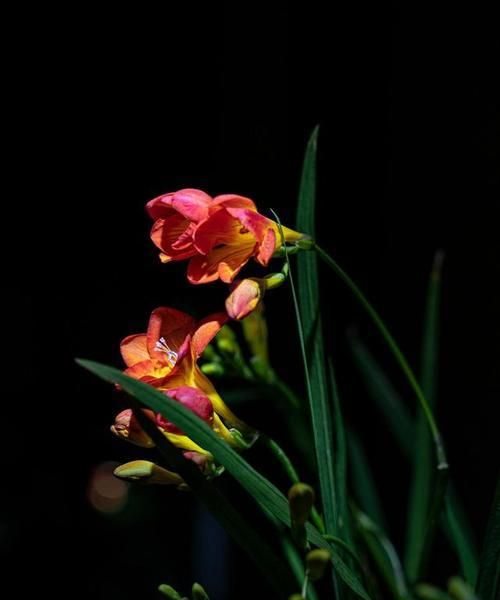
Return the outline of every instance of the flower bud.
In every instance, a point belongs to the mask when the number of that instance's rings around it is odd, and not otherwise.
[[[225,368],[221,363],[217,362],[210,362],[202,365],[201,368],[202,372],[206,375],[209,376],[222,377],[225,373]]]
[[[215,339],[215,342],[219,351],[226,354],[233,355],[240,353],[240,350],[235,333],[228,325],[224,325],[220,330]]]
[[[212,404],[209,398],[202,392],[195,388],[187,386],[181,386],[164,392],[167,396],[177,401],[188,409],[208,424],[211,425],[213,421],[213,417],[214,413]],[[160,414],[156,414],[156,424],[167,432],[183,435],[183,432],[176,426]]]
[[[291,595],[288,600],[304,600],[304,597],[299,593],[295,593]]]
[[[302,526],[305,524],[308,519],[315,500],[315,494],[313,488],[307,484],[299,482],[293,485],[288,492],[288,497],[292,524]]]
[[[325,549],[314,549],[307,554],[306,559],[306,573],[311,581],[316,581],[322,577],[331,559],[331,555],[329,551]]]
[[[146,484],[175,485],[178,486],[184,484],[184,480],[177,474],[161,467],[149,461],[138,460],[126,463],[117,467],[114,471],[114,475],[118,478],[132,482],[138,482]]]
[[[192,600],[210,600],[209,597],[202,586],[198,583],[194,583],[192,587]]]
[[[225,303],[226,310],[230,318],[237,320],[243,319],[255,309],[263,297],[266,287],[264,280],[256,278],[249,278],[236,281],[231,287],[231,292]]]
[[[158,588],[158,591],[163,595],[170,600],[183,600],[183,599],[180,595],[175,589],[170,586],[165,584],[161,584]]]
[[[150,437],[144,432],[133,413],[132,409],[125,409],[116,416],[114,423],[111,427],[112,432],[119,437],[139,446],[147,448],[154,447],[154,444]],[[153,412],[143,408],[143,412],[153,421],[156,419]]]

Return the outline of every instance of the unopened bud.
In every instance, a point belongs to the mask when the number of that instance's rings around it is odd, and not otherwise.
[[[173,588],[170,586],[165,584],[161,584],[158,588],[158,591],[170,600],[183,600],[179,593]]]
[[[194,583],[192,587],[192,600],[210,600],[208,595],[205,591],[203,587],[198,583]]]
[[[243,319],[256,309],[262,298],[267,287],[263,279],[255,278],[249,278],[241,280],[235,281],[231,287],[231,292],[225,303],[226,310],[230,318],[237,320]]]
[[[119,413],[115,418],[114,424],[110,427],[112,432],[119,437],[139,446],[149,448],[153,447],[154,443],[141,427],[131,409],[126,409]],[[153,422],[155,417],[153,412],[144,408],[143,411]]]
[[[178,486],[184,484],[184,480],[177,474],[161,467],[149,461],[141,460],[137,460],[126,463],[117,467],[114,471],[114,475],[118,478],[132,482],[138,482],[146,484],[175,485]]]
[[[309,552],[306,557],[306,573],[311,580],[312,581],[316,581],[322,577],[331,559],[331,555],[329,551],[325,549],[316,549]]]
[[[295,484],[289,489],[288,496],[291,518],[293,524],[303,526],[308,519],[315,500],[315,494],[313,488],[307,484],[299,482]]]
[[[220,363],[216,362],[210,362],[202,365],[201,368],[202,372],[206,375],[209,376],[221,377],[225,374],[225,370],[224,366]]]
[[[235,333],[233,331],[228,325],[224,325],[221,329],[217,335],[215,339],[216,346],[221,353],[230,355],[234,355],[239,354],[240,350]]]

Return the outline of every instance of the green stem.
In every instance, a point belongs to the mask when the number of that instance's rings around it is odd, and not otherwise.
[[[264,434],[261,434],[259,439],[274,455],[282,467],[292,484],[297,483],[301,481],[297,471],[289,458],[279,444],[269,437]],[[320,516],[315,507],[312,507],[311,514],[311,520],[317,529],[322,533],[324,530],[324,524]]]
[[[437,466],[438,470],[448,470],[448,464],[441,436],[431,409],[410,366],[390,332],[377,312],[369,302],[359,288],[341,267],[336,262],[332,257],[317,245],[314,248],[321,259],[338,275],[351,291],[370,317],[386,342],[409,382],[419,401],[425,415],[435,443],[437,460]]]

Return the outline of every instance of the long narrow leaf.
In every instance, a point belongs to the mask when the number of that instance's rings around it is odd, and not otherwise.
[[[269,513],[286,526],[290,527],[289,505],[286,498],[274,485],[261,475],[225,442],[204,422],[182,405],[150,386],[125,375],[117,369],[87,360],[77,360],[79,364],[108,382],[118,384],[127,392],[153,411],[159,413],[182,430],[194,441],[212,454],[254,499],[264,512]],[[332,555],[332,562],[336,571],[345,583],[362,598],[370,600],[356,574],[337,555]],[[316,528],[308,524],[306,528],[308,541],[317,546],[328,549],[330,547]]]
[[[351,332],[348,336],[349,345],[353,355],[354,361],[359,370],[369,395],[386,420],[388,427],[407,456],[411,455],[415,433],[415,428],[412,414],[380,366],[366,346],[357,335]]]
[[[337,488],[338,516],[338,534],[341,539],[351,542],[350,521],[350,516],[348,503],[347,480],[347,452],[345,430],[343,417],[338,389],[332,362],[329,360],[329,373],[331,392],[333,402],[335,441],[335,480]]]
[[[410,598],[402,566],[397,553],[392,543],[381,529],[364,513],[353,507],[353,511],[360,533],[392,594],[396,600],[405,600]]]
[[[351,472],[351,483],[356,500],[363,510],[376,524],[382,528],[386,529],[386,522],[381,503],[372,472],[362,445],[357,435],[350,429],[348,435],[349,446],[348,444]]]
[[[325,358],[319,302],[318,263],[316,254],[312,252],[302,252],[297,256],[298,290],[300,313],[306,346],[311,388],[309,392],[309,397],[312,425],[314,437],[322,503],[326,533],[337,534],[337,509],[335,493],[332,422],[330,413],[325,366]],[[316,128],[309,139],[304,160],[297,212],[297,229],[314,237],[315,229],[316,171],[316,156],[318,128]]]
[[[365,382],[368,393],[385,418],[391,432],[406,457],[411,459],[415,435],[415,429],[414,422],[402,399],[371,353],[360,339],[353,335],[349,335],[350,345],[356,363]],[[477,568],[477,554],[471,528],[454,486],[450,483],[445,499],[445,515],[442,521],[443,529],[459,558],[463,574],[469,583],[473,584],[476,578]]]
[[[433,532],[429,530],[429,516],[431,505],[431,498],[433,490],[439,490],[439,486],[433,486],[434,478],[432,451],[432,440],[424,413],[419,406],[418,412],[415,437],[413,447],[413,470],[408,509],[408,522],[404,563],[409,580],[413,582],[422,576],[425,560],[424,549],[430,545],[431,539],[425,539],[431,537]],[[421,364],[422,365],[421,382],[422,390],[431,408],[435,407],[436,401],[439,325],[439,310],[441,290],[441,279],[442,253],[438,253],[435,258],[430,277],[425,309]]]
[[[476,589],[481,600],[497,600],[500,596],[500,477],[499,477],[491,511],[486,531],[481,558],[477,584]]]

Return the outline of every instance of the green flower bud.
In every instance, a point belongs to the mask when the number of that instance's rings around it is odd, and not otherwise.
[[[210,362],[202,365],[201,368],[202,372],[208,376],[223,376],[225,373],[225,369],[223,365],[217,362]]]
[[[126,463],[119,466],[114,470],[114,475],[121,479],[132,482],[138,482],[146,484],[175,485],[179,486],[184,484],[184,480],[177,474],[167,470],[149,461],[141,460],[137,460]]]
[[[292,523],[296,525],[303,526],[308,519],[315,500],[315,494],[313,488],[307,484],[299,482],[295,484],[289,489],[288,498]]]
[[[195,600],[210,600],[209,597],[202,586],[198,583],[194,583],[192,587],[192,599]]]
[[[158,588],[158,591],[170,600],[183,600],[179,593],[176,590],[170,586],[165,584],[161,584]]]
[[[311,581],[316,581],[322,577],[331,559],[331,555],[329,551],[325,549],[316,549],[309,552],[306,557],[306,573]]]

